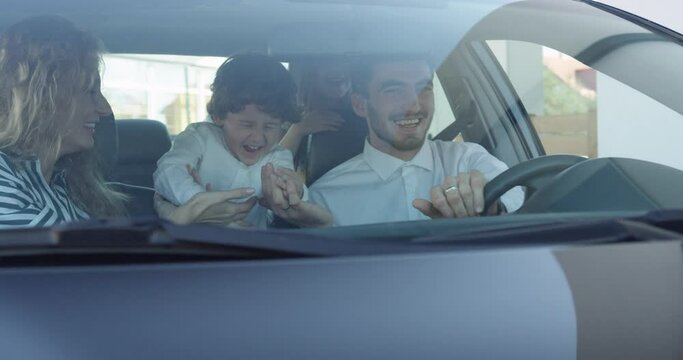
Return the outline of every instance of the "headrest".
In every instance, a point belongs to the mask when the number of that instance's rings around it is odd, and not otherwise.
[[[171,142],[169,134],[165,125],[158,121],[146,119],[126,119],[116,121],[116,125],[118,134],[118,164],[147,163],[154,163],[171,148]]]
[[[97,153],[101,169],[105,178],[111,178],[114,167],[117,161],[118,147],[118,141],[117,130],[113,114],[100,118],[100,121],[96,124],[95,139],[95,150]]]

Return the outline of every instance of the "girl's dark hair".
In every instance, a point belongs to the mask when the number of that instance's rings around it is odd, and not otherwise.
[[[257,106],[263,112],[287,122],[299,122],[300,114],[296,99],[296,85],[286,68],[279,62],[265,55],[249,54],[231,56],[218,69],[211,89],[213,93],[207,105],[207,111],[214,121],[224,119],[228,113],[237,113],[242,111],[246,105],[252,104]]]

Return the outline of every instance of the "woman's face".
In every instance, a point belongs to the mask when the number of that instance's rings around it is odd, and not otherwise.
[[[112,113],[111,107],[106,99],[101,92],[99,74],[91,87],[80,91],[74,96],[73,103],[74,110],[72,114],[67,108],[61,111],[63,118],[58,120],[62,125],[62,140],[59,157],[68,154],[90,149],[94,146],[94,142],[95,126],[101,116],[105,116]]]
[[[315,74],[315,90],[329,99],[340,99],[347,95],[351,88],[351,85],[349,77],[349,70],[347,65],[343,63],[331,63],[318,65]]]

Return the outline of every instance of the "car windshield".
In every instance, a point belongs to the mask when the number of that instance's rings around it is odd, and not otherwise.
[[[373,1],[340,0],[178,1],[30,1],[4,6],[0,25],[7,33],[20,20],[43,14],[59,15],[102,42],[104,50],[98,69],[101,96],[85,105],[70,100],[69,120],[81,115],[85,120],[54,121],[51,130],[60,141],[56,151],[22,144],[29,133],[12,133],[12,114],[25,111],[16,118],[29,122],[31,104],[16,108],[19,85],[2,88],[0,143],[1,220],[3,229],[54,227],[115,219],[118,224],[156,218],[202,232],[200,224],[232,228],[228,234],[261,231],[343,238],[399,238],[418,239],[580,219],[620,217],[683,207],[683,144],[678,140],[683,131],[683,47],[681,34],[592,1],[429,0]],[[13,71],[1,68],[3,78],[33,76],[34,67],[17,65]],[[97,156],[97,166],[85,168],[85,153]],[[124,211],[104,209],[120,200]],[[1,64],[11,63],[7,46]],[[53,159],[54,169],[45,170],[46,159]],[[101,172],[101,181],[85,176]]]

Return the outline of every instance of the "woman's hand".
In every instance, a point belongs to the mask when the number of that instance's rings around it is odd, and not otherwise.
[[[207,192],[197,193],[186,203],[178,207],[164,199],[161,195],[155,193],[154,202],[154,207],[160,217],[175,223],[180,224],[202,223],[224,225],[232,227],[252,227],[244,219],[255,205],[257,201],[255,196],[244,202],[233,202],[232,200],[243,199],[255,193],[254,188],[242,188],[225,191],[212,192],[211,184],[203,184],[198,172],[193,166],[187,163],[186,168],[196,184],[205,188]]]
[[[195,223],[202,223],[223,225],[239,227],[248,227],[251,225],[243,221],[257,202],[257,198],[252,196],[247,201],[239,203],[231,201],[247,198],[255,193],[254,188],[240,188],[227,191],[206,192],[198,193],[194,196],[186,203],[177,207],[158,194],[154,195],[154,205],[155,209],[161,218],[165,219],[177,224],[184,225]]]
[[[298,123],[291,124],[292,126],[300,132],[303,136],[324,131],[336,131],[341,127],[345,120],[337,113],[332,111],[318,110],[313,110],[315,111],[306,112]]]
[[[305,113],[299,122],[292,124],[280,142],[283,147],[289,149],[292,153],[296,153],[304,137],[314,133],[325,131],[337,131],[341,127],[345,120],[337,113],[332,111],[314,110]]]

